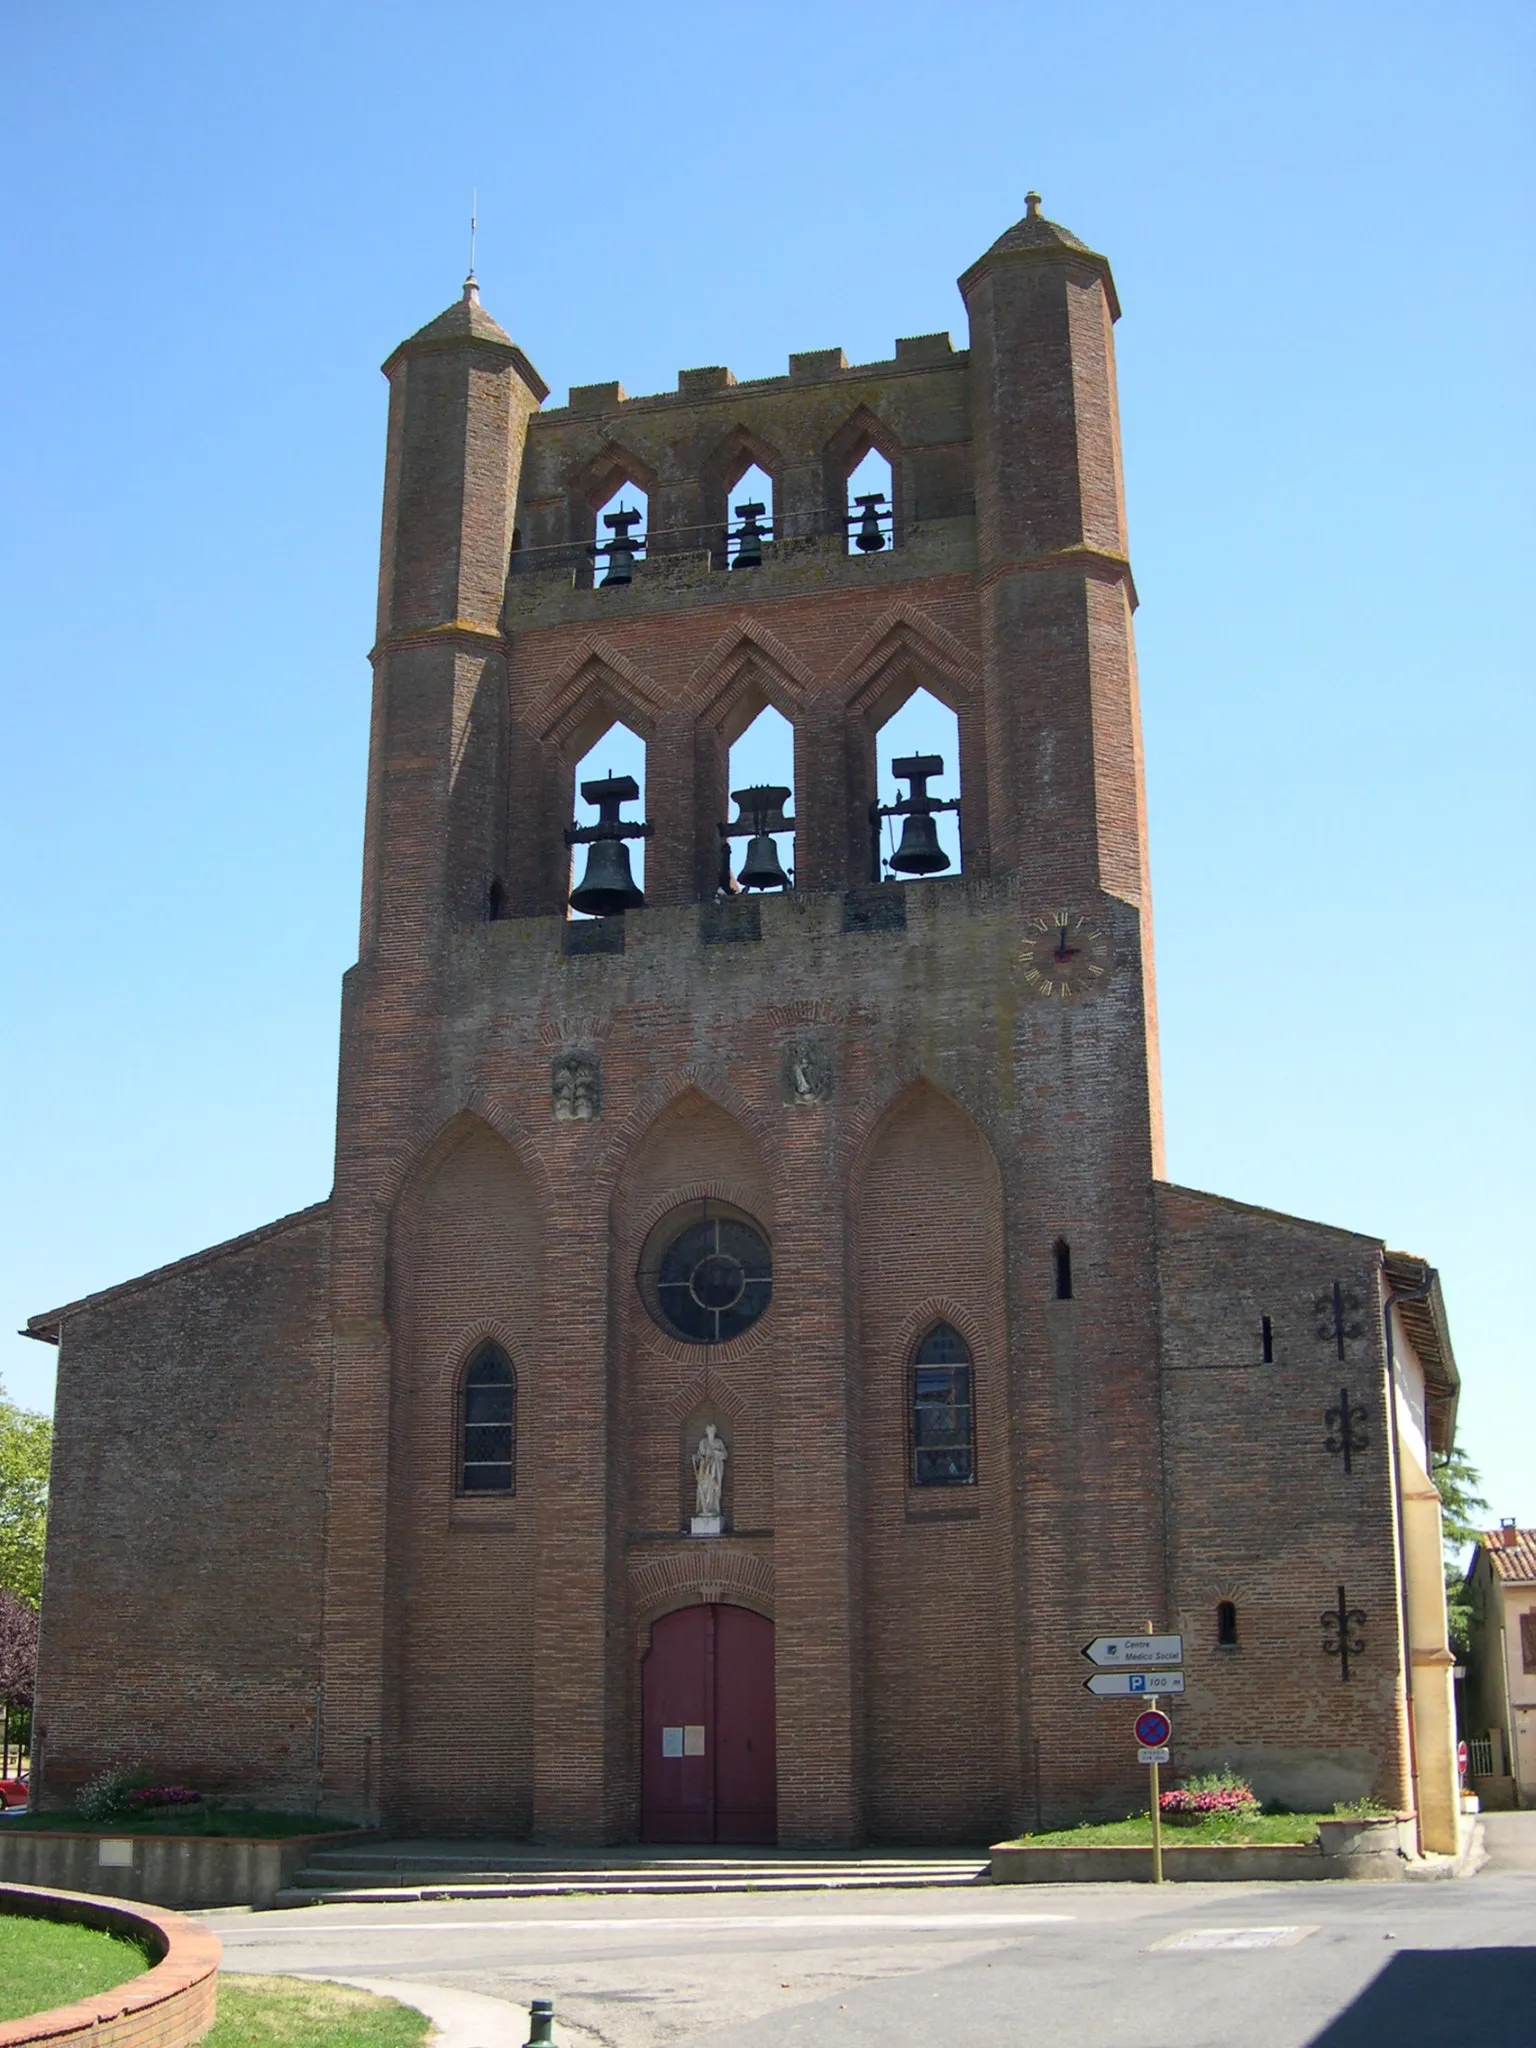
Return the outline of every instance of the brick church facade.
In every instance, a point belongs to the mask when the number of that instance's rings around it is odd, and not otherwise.
[[[31,1322],[61,1353],[37,1721],[46,1800],[115,1757],[265,1804],[420,1829],[586,1841],[974,1842],[1143,1800],[1128,1703],[1089,1696],[1082,1646],[1100,1632],[1182,1630],[1187,1691],[1171,1704],[1176,1769],[1234,1763],[1296,1806],[1367,1795],[1419,1811],[1430,1847],[1455,1835],[1450,1690],[1430,1452],[1449,1447],[1457,1379],[1434,1269],[1367,1236],[1171,1185],[1163,1177],[1143,783],[1107,261],[1037,211],[964,272],[969,349],[927,334],[864,366],[822,349],[763,381],[693,369],[656,397],[589,385],[560,407],[474,288],[392,354],[360,953],[344,984],[335,1188],[324,1203]],[[921,686],[958,718],[961,860],[953,872],[889,877],[870,856],[878,729]],[[566,911],[576,763],[619,720],[647,743],[645,907],[585,920]],[[794,887],[744,894],[720,886],[730,745],[766,704],[794,725]],[[648,494],[646,555],[592,554],[598,512],[622,481]],[[850,548],[847,478],[872,447],[892,470],[876,548]],[[754,567],[730,537],[735,483],[754,462],[773,479],[772,527]],[[694,1463],[712,1426],[725,1464],[712,1528]],[[623,875],[613,838],[578,853]]]

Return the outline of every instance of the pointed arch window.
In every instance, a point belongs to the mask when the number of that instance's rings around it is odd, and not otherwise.
[[[910,1398],[911,1482],[915,1485],[965,1485],[975,1483],[973,1376],[972,1356],[962,1336],[945,1321],[933,1326],[918,1343],[913,1354]]]
[[[459,1399],[459,1426],[458,1491],[462,1494],[513,1493],[515,1489],[516,1384],[513,1366],[499,1345],[487,1342],[473,1355],[462,1374]]]

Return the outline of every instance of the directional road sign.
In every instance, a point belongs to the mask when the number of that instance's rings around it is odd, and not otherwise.
[[[1098,1697],[1116,1697],[1169,1694],[1182,1694],[1186,1688],[1183,1671],[1097,1671],[1085,1682],[1085,1688]]]
[[[1166,1746],[1158,1747],[1139,1747],[1137,1753],[1137,1763],[1163,1765],[1170,1761],[1172,1751]]]
[[[1156,1708],[1147,1710],[1137,1717],[1134,1731],[1139,1744],[1147,1747],[1158,1748],[1167,1744],[1171,1736],[1171,1722],[1167,1714]]]
[[[1183,1640],[1180,1634],[1133,1636],[1099,1636],[1083,1647],[1082,1654],[1097,1666],[1109,1668],[1125,1668],[1181,1664],[1183,1654]]]

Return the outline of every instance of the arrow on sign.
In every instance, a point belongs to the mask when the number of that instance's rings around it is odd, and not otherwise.
[[[1098,1671],[1084,1682],[1085,1688],[1097,1697],[1123,1697],[1129,1695],[1182,1694],[1186,1688],[1183,1671]]]
[[[1182,1634],[1133,1636],[1099,1636],[1083,1648],[1082,1654],[1098,1667],[1122,1668],[1181,1664],[1183,1655]]]

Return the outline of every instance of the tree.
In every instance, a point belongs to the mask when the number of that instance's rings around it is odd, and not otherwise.
[[[22,1409],[8,1400],[0,1383],[0,1586],[35,1610],[40,1601],[52,1424],[48,1416]]]
[[[1434,1482],[1441,1497],[1449,1635],[1452,1651],[1460,1662],[1466,1663],[1471,1650],[1471,1631],[1477,1616],[1465,1580],[1464,1551],[1479,1540],[1483,1526],[1473,1518],[1480,1511],[1486,1513],[1488,1504],[1477,1491],[1481,1476],[1460,1448],[1456,1446],[1434,1471]]]
[[[0,1708],[32,1708],[35,1682],[38,1640],[38,1617],[36,1611],[10,1591],[0,1587]]]

